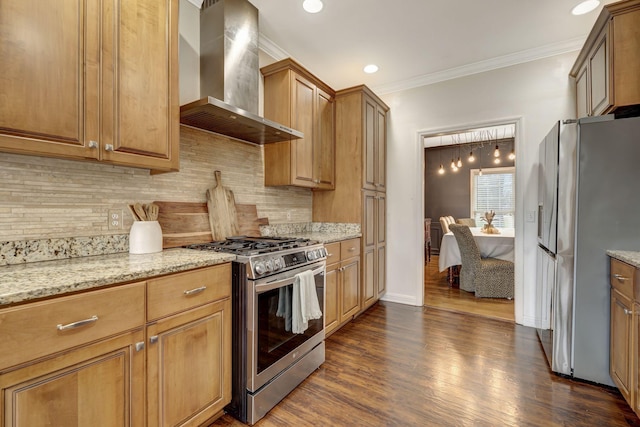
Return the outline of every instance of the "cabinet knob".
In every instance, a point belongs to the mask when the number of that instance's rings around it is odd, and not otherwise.
[[[630,310],[626,308],[623,309],[625,315],[629,315],[633,314],[632,310]]]
[[[135,345],[135,349],[136,351],[140,351],[144,349],[145,345],[146,344],[142,341],[143,342],[137,342]]]
[[[113,144],[106,144],[105,146],[105,150],[108,151],[114,151],[114,147]]]
[[[157,343],[158,339],[158,335],[154,335],[149,338],[150,344],[154,344]]]
[[[92,149],[97,149],[99,145],[99,143],[98,142],[94,140],[90,140],[88,144],[88,147]]]

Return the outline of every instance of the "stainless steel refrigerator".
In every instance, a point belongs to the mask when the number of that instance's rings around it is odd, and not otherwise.
[[[540,145],[536,308],[538,321],[537,329],[545,353],[554,372],[606,385],[614,385],[609,374],[609,330],[610,320],[609,261],[605,250],[640,250],[640,117],[616,119],[612,115],[557,122]]]

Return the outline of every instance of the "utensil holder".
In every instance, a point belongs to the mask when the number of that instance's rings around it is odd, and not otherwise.
[[[134,254],[146,254],[160,252],[162,251],[162,230],[158,222],[159,221],[135,221],[131,227],[129,237],[129,253]]]

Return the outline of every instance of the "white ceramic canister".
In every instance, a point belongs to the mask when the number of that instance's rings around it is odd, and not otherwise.
[[[134,254],[145,254],[158,252],[162,251],[162,230],[158,222],[159,221],[135,221],[131,227],[129,237],[129,253]]]

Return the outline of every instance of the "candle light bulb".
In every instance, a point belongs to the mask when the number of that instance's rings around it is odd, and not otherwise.
[[[483,175],[482,170],[480,167],[479,172],[479,176],[482,176]]]
[[[462,167],[462,162],[460,156],[457,161],[457,166],[458,168]]]
[[[509,161],[510,160],[514,160],[516,156],[515,153],[516,152],[512,149],[508,156]]]
[[[456,165],[454,159],[452,158],[450,167],[452,168],[450,169],[455,169],[456,167]]]
[[[496,144],[494,152],[494,157],[499,157],[500,155],[500,153],[498,145]]]
[[[474,158],[473,152],[470,152],[468,160],[470,162],[474,162],[475,160],[475,156]]]
[[[445,173],[445,168],[444,170],[443,164],[440,164],[440,166],[438,172],[438,173],[442,175],[443,174]]]

